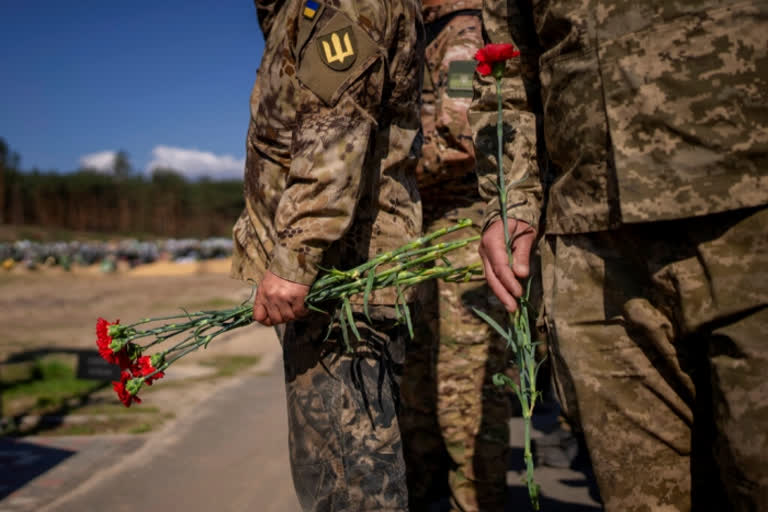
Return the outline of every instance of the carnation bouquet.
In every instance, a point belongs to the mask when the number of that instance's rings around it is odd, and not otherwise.
[[[364,314],[368,314],[368,298],[373,291],[393,286],[397,291],[398,302],[395,306],[399,318],[413,335],[411,315],[403,293],[405,288],[433,279],[466,280],[481,273],[480,264],[457,267],[452,266],[448,257],[450,253],[477,240],[478,236],[447,242],[438,242],[441,237],[471,226],[471,220],[460,220],[453,226],[441,229],[412,241],[396,249],[379,255],[363,264],[349,270],[325,269],[312,286],[305,301],[308,309],[328,315],[330,325],[339,324],[348,350],[351,351],[351,337],[361,338],[353,320],[352,296],[362,296]],[[121,379],[111,384],[122,403],[127,406],[141,402],[138,393],[144,385],[149,386],[161,378],[175,362],[201,347],[205,348],[220,335],[253,323],[253,302],[249,299],[234,308],[192,312],[182,311],[176,315],[143,319],[129,324],[98,318],[96,326],[99,354],[108,362],[121,368]]]

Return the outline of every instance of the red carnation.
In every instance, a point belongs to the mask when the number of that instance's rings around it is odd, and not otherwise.
[[[113,381],[112,385],[120,400],[127,408],[134,402],[140,405],[141,400],[138,396],[130,393],[126,388],[126,382],[131,379],[131,374],[127,371],[122,371],[120,381]]]
[[[101,357],[111,364],[119,365],[123,369],[128,369],[131,365],[131,361],[127,350],[125,347],[116,353],[112,350],[110,346],[112,339],[109,335],[109,327],[112,325],[119,325],[119,320],[111,324],[103,318],[99,318],[96,325],[97,343]]]
[[[153,375],[150,375],[158,370],[153,365],[150,356],[140,356],[137,360],[131,367],[131,371],[134,377],[146,377],[145,382],[146,384],[151,385],[153,381],[164,377],[164,372],[158,372]]]
[[[520,52],[511,44],[504,43],[500,44],[488,44],[484,47],[478,50],[475,55],[475,59],[478,61],[477,70],[481,75],[486,76],[492,74],[497,67],[496,64],[502,64],[507,60],[519,56]]]

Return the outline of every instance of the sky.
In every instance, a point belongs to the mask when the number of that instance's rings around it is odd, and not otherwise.
[[[126,150],[136,171],[149,172],[156,166],[173,167],[191,176],[242,177],[245,137],[248,123],[250,91],[263,50],[263,41],[252,0],[136,0],[130,3],[99,0],[1,0],[0,5],[0,135],[21,158],[21,168],[68,172],[83,167],[109,169],[115,151]]]

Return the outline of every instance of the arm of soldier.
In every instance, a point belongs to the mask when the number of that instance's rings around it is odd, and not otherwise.
[[[325,250],[334,242],[343,236],[351,224],[361,192],[363,165],[376,124],[374,116],[358,102],[358,98],[364,95],[368,87],[377,81],[374,77],[366,77],[351,87],[334,107],[328,107],[314,97],[310,91],[302,91],[303,103],[293,141],[292,162],[285,191],[280,199],[275,222],[279,241],[274,250],[270,270],[285,279],[308,285],[314,281]]]
[[[480,252],[489,286],[509,311],[517,309],[516,299],[525,292],[521,283],[529,274],[530,252],[536,237],[535,227],[539,223],[542,191],[536,149],[536,117],[530,106],[524,84],[522,58],[508,61],[502,81],[504,143],[502,159],[507,192],[507,209],[512,246],[513,262],[511,268],[507,259],[498,193],[497,140],[496,126],[498,113],[498,104],[495,80],[491,76],[483,77],[476,74],[474,100],[469,110],[476,155],[476,167],[480,194],[487,202],[484,218],[484,233],[481,243]],[[512,43],[508,28],[506,8],[509,2],[486,0],[484,4],[483,19],[491,43]]]
[[[362,189],[362,171],[377,124],[375,114],[380,103],[384,77],[383,68],[375,58],[363,70],[352,68],[357,75],[336,101],[327,102],[329,95],[322,91],[323,99],[312,88],[300,86],[296,125],[292,143],[292,163],[288,174],[286,188],[279,202],[275,219],[277,239],[268,273],[259,289],[256,299],[255,315],[267,318],[268,325],[292,320],[306,313],[303,302],[316,275],[325,250],[334,242],[342,237],[351,224]]]

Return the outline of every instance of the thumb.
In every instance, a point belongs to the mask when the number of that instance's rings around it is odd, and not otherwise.
[[[514,258],[513,261],[513,270],[516,276],[520,278],[525,278],[529,276],[530,272],[530,254],[535,238],[535,233],[531,232],[530,233],[526,232],[515,239],[512,245]]]

